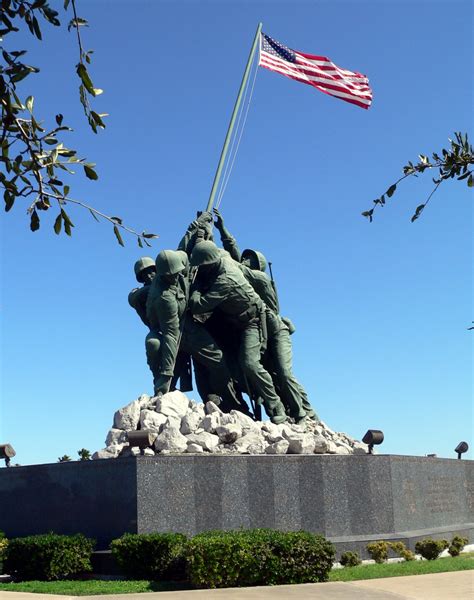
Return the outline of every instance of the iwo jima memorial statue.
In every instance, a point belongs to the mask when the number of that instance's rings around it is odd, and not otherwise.
[[[341,551],[358,549],[365,556],[367,541],[382,539],[403,540],[412,550],[418,538],[459,534],[473,538],[474,474],[473,461],[367,454],[368,446],[326,426],[314,411],[305,390],[292,371],[292,322],[280,313],[276,284],[267,274],[267,260],[258,247],[241,250],[219,211],[224,186],[218,187],[232,138],[237,148],[241,134],[232,137],[237,116],[242,116],[241,101],[254,87],[247,84],[252,64],[265,67],[363,108],[369,108],[372,96],[366,76],[339,68],[327,58],[296,52],[262,33],[260,23],[256,33],[228,129],[207,207],[189,226],[175,248],[161,250],[155,258],[144,256],[133,266],[139,286],[131,291],[127,300],[146,327],[145,350],[153,381],[153,395],[144,394],[115,413],[105,448],[96,452],[91,461],[2,469],[0,473],[0,498],[16,498],[0,519],[0,528],[10,537],[53,531],[60,533],[81,532],[96,539],[98,550],[107,549],[110,541],[126,532],[180,532],[191,535],[207,530],[264,527],[322,533]],[[193,389],[193,375],[201,403],[185,395]]]

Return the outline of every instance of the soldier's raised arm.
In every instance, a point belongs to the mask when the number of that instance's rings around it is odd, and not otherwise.
[[[203,212],[194,220],[189,225],[183,237],[179,242],[177,250],[186,252],[188,256],[190,256],[194,247],[199,231],[209,226],[213,219],[211,213],[207,212]]]
[[[228,252],[232,258],[238,262],[240,262],[241,258],[241,254],[235,238],[229,231],[226,227],[222,216],[218,209],[214,207],[213,211],[216,217],[216,219],[214,223],[216,227],[220,234],[220,238],[224,249]]]

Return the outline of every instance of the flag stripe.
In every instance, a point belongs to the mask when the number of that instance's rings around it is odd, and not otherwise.
[[[315,77],[299,70],[291,67],[281,62],[271,61],[263,56],[259,65],[280,73],[284,75],[292,75],[302,82],[313,85],[319,89],[323,88],[336,91],[347,92],[345,95],[333,94],[343,98],[352,96],[356,96],[360,101],[365,102],[366,105],[370,105],[371,99],[370,89],[361,90],[353,89],[344,84],[338,80],[332,80],[327,78]]]
[[[347,101],[366,109],[370,107],[371,99],[369,98],[365,99],[351,94],[342,92],[333,88],[334,86],[325,85],[325,86],[311,83],[304,75],[296,74],[284,70],[279,68],[271,67],[261,63],[260,66],[282,74],[290,78],[312,86],[329,95],[331,95]]]
[[[368,78],[363,74],[340,68],[327,57],[312,55],[290,49],[262,32],[260,40],[260,49],[259,66],[263,67],[316,88],[325,93],[349,102],[366,109],[370,107],[372,100],[372,91],[370,87]]]
[[[313,81],[317,83],[333,85],[335,89],[343,88],[355,94],[370,98],[372,93],[367,85],[357,86],[347,82],[341,78],[334,78],[331,76],[326,76],[322,74],[318,77],[313,76],[314,71],[309,71],[306,69],[301,69],[291,63],[284,61],[266,53],[262,52],[261,61],[261,66],[265,66],[271,70],[273,66],[280,68],[286,69],[295,74],[301,74],[306,76],[309,83]]]

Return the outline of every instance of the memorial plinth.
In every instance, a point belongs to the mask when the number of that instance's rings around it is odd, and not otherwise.
[[[411,549],[422,536],[447,537],[455,533],[466,535],[472,540],[474,532],[474,461],[387,455],[364,456],[310,455],[168,455],[27,466],[0,470],[0,528],[9,538],[52,531],[67,534],[79,532],[97,539],[97,549],[106,549],[110,541],[126,532],[181,532],[191,535],[210,529],[273,528],[284,530],[304,530],[325,535],[335,543],[339,551],[350,549],[365,552],[365,544],[371,540],[382,539],[403,540]]]

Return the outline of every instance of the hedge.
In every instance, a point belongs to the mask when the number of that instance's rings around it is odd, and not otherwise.
[[[159,580],[183,580],[185,576],[185,564],[184,553],[187,540],[185,535],[177,533],[155,533],[151,534],[124,534],[121,538],[113,540],[110,547],[113,555],[123,573],[132,579]]]
[[[335,556],[334,546],[323,537],[302,531],[296,532],[283,532],[264,529],[233,531],[213,531],[199,534],[188,541],[186,555],[189,581],[196,587],[205,588],[231,587],[287,584],[327,581]]]
[[[95,541],[80,534],[68,536],[49,533],[19,538],[9,539],[4,562],[4,571],[8,573],[16,580],[46,580],[71,579],[92,571],[91,560],[91,555],[95,545]]]

